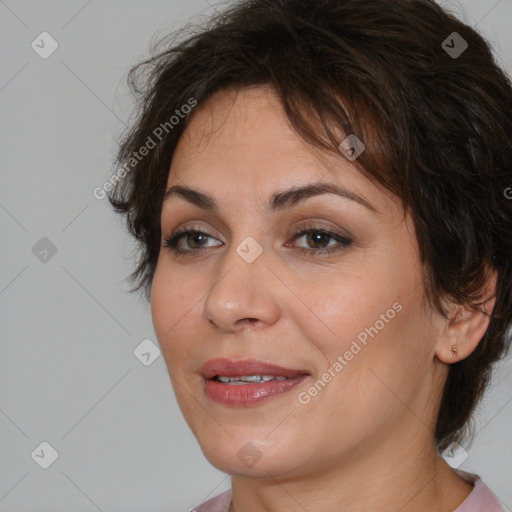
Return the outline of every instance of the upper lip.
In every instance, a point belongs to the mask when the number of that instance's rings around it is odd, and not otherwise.
[[[286,368],[273,364],[262,361],[254,360],[240,360],[218,359],[213,359],[206,362],[201,368],[201,374],[206,379],[211,379],[217,376],[225,376],[230,377],[256,375],[270,375],[277,376],[292,377],[309,374],[308,370],[302,369],[296,369]]]

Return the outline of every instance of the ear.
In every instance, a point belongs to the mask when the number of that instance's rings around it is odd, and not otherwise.
[[[485,301],[482,307],[482,311],[470,309],[464,306],[457,305],[452,303],[446,303],[448,313],[448,317],[443,326],[438,341],[435,354],[439,360],[447,364],[451,364],[466,358],[473,352],[484,335],[489,325],[490,319],[495,303],[497,272],[487,269],[487,277],[482,296]]]

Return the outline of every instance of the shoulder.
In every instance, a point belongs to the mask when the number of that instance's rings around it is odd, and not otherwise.
[[[193,509],[189,509],[193,512],[227,512],[228,510],[231,499],[231,490],[227,491],[214,497],[202,503]]]
[[[473,474],[460,470],[454,470],[456,474],[474,486],[473,490],[470,494],[458,508],[453,512],[479,512],[483,511],[488,512],[505,512],[499,501],[492,491],[487,487],[478,475]]]

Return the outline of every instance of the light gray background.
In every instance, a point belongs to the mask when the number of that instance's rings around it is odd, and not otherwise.
[[[1,440],[0,511],[183,511],[229,488],[229,477],[209,465],[182,417],[176,403],[162,356],[146,367],[133,353],[144,338],[156,342],[148,306],[129,293],[123,279],[131,270],[129,255],[134,247],[106,200],[95,200],[92,191],[112,175],[116,141],[133,106],[124,81],[127,70],[147,54],[149,40],[159,30],[162,34],[180,26],[192,16],[210,13],[222,4],[203,0],[102,1],[96,0],[50,1],[0,0],[0,39],[2,58],[0,72],[0,127],[1,155],[0,222],[3,249],[0,271],[0,311],[2,323],[0,417]],[[507,510],[512,511],[512,362],[502,364],[476,420],[478,434],[473,445],[464,447],[470,455],[459,468],[479,473],[500,498]],[[512,0],[465,0],[445,2],[465,21],[478,28],[492,40],[501,64],[512,73]],[[60,46],[48,59],[42,59],[30,46],[43,30],[49,32]],[[42,237],[48,237],[59,251],[42,263],[31,250]],[[35,462],[49,456],[44,441],[58,451],[58,459],[45,470]]]

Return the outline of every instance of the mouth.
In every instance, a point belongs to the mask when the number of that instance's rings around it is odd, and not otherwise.
[[[233,377],[223,376],[214,376],[213,380],[226,384],[231,385],[246,385],[250,383],[259,383],[268,382],[273,380],[284,381],[290,379],[284,376],[278,375],[277,376],[271,375],[246,375]]]
[[[235,407],[245,407],[258,404],[290,390],[311,376],[309,370],[287,368],[276,365],[254,360],[234,361],[226,359],[215,359],[207,362],[200,370],[205,382],[205,393],[212,401]]]

